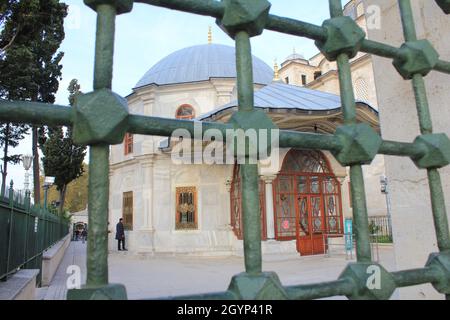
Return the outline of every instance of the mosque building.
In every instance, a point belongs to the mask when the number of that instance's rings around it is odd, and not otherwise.
[[[242,253],[242,230],[241,189],[238,165],[176,164],[171,160],[176,142],[166,138],[127,134],[123,144],[112,147],[110,161],[110,197],[109,222],[114,225],[122,217],[126,228],[127,247],[131,252],[144,254],[177,253],[216,255]],[[342,239],[344,232],[344,219],[352,217],[350,186],[347,168],[341,166],[330,152],[292,149],[280,149],[279,166],[267,168],[260,165],[260,189],[261,223],[264,253],[290,253],[304,255],[323,254],[325,239]],[[212,43],[210,36],[208,44],[181,49],[164,58],[146,72],[127,97],[130,113],[149,116],[226,123],[237,109],[236,66],[234,47]],[[253,57],[253,74],[255,93],[255,107],[265,112],[280,129],[304,132],[332,134],[343,122],[336,65],[327,61],[321,53],[307,60],[300,54],[295,52],[273,69],[257,57]],[[357,120],[368,124],[380,132],[371,56],[366,54],[360,54],[351,61],[357,106]],[[384,158],[379,155],[371,166],[364,169],[369,215],[386,215],[385,197],[380,193],[380,176],[384,174]],[[345,8],[347,14],[355,19],[364,28],[365,18],[358,1],[351,1]],[[117,249],[113,233],[110,237],[110,249]]]

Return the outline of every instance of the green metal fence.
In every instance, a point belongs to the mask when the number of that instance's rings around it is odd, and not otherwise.
[[[410,0],[398,0],[401,13],[406,43],[399,48],[365,39],[365,34],[351,18],[343,16],[341,0],[329,0],[331,17],[320,26],[269,14],[270,4],[267,0],[138,0],[137,2],[213,17],[226,33],[236,40],[236,51],[239,109],[228,124],[204,123],[203,130],[218,129],[225,135],[226,129],[271,129],[275,126],[265,114],[254,109],[251,48],[250,38],[261,34],[265,29],[316,40],[316,44],[329,61],[337,61],[345,123],[332,135],[325,135],[286,131],[280,131],[280,147],[331,151],[342,165],[349,166],[352,184],[353,218],[356,242],[357,262],[349,265],[335,282],[284,287],[275,273],[262,271],[260,215],[258,188],[258,167],[247,163],[241,166],[245,267],[245,272],[233,277],[227,291],[184,298],[225,299],[310,299],[341,295],[354,299],[389,299],[396,288],[431,283],[441,293],[450,297],[450,237],[442,186],[438,169],[450,164],[450,141],[445,134],[433,134],[432,125],[423,77],[433,70],[450,74],[450,62],[440,60],[438,54],[427,40],[417,40]],[[109,284],[107,234],[109,179],[109,145],[121,143],[126,132],[144,135],[170,136],[175,129],[182,128],[194,135],[194,122],[128,114],[126,100],[111,92],[116,15],[132,11],[133,0],[84,0],[85,4],[97,12],[97,26],[94,80],[94,92],[79,97],[74,108],[30,102],[0,101],[0,120],[45,125],[65,125],[73,127],[75,143],[90,145],[89,208],[89,232],[87,254],[87,281],[84,289],[68,291],[68,299],[126,299],[125,286]],[[434,223],[440,252],[432,255],[424,268],[389,273],[380,265],[371,261],[371,247],[362,166],[369,164],[377,154],[412,158],[419,170],[427,170],[431,194]],[[357,123],[349,60],[360,51],[394,60],[395,69],[407,80],[412,80],[417,103],[417,112],[420,123],[421,135],[409,143],[384,140],[367,125]],[[381,288],[373,288],[365,284],[375,266],[381,278]],[[450,0],[436,0],[446,14],[450,13]]]
[[[393,241],[392,229],[391,224],[391,220],[389,216],[369,216],[369,230],[373,237],[373,241],[381,243],[392,243]]]
[[[69,233],[69,221],[66,219],[57,215],[56,212],[50,212],[37,206],[31,205],[30,198],[30,191],[23,193],[13,191],[13,185],[11,181],[11,185],[7,193],[0,196],[0,280],[7,281],[8,277],[19,269],[42,269],[42,255],[45,250],[60,240]],[[40,285],[41,279],[41,273],[39,273],[36,284]]]

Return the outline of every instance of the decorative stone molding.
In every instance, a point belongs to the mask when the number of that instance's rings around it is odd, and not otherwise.
[[[273,182],[277,177],[276,175],[262,175],[260,178],[267,184],[272,184]]]

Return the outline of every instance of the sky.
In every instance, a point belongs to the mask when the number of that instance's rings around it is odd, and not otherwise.
[[[207,43],[208,27],[212,26],[213,38],[213,43],[234,46],[234,42],[216,25],[213,18],[200,16],[151,6],[146,4],[135,3],[132,13],[117,16],[116,27],[113,84],[113,91],[123,96],[130,94],[133,88],[146,71],[162,59],[175,51],[192,46]],[[68,105],[68,96],[67,87],[72,79],[78,79],[83,93],[92,91],[96,20],[96,13],[84,5],[82,0],[64,0],[69,7],[69,14],[65,21],[65,39],[60,48],[64,53],[62,75],[56,101],[57,104]],[[295,50],[307,58],[311,57],[318,52],[313,41],[306,39],[282,34],[266,30],[261,36],[252,38],[252,53],[272,67],[275,59],[280,63]],[[279,15],[320,25],[323,21],[329,17],[328,0],[272,0],[271,14]],[[7,181],[14,180],[15,188],[19,189],[23,188],[24,170],[20,164],[9,167]],[[31,153],[31,139],[28,137],[13,151],[18,154],[24,154]]]

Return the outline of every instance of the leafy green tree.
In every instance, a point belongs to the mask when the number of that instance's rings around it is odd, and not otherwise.
[[[2,0],[0,3],[0,30],[4,30],[5,22],[10,15],[12,14],[12,10],[11,10],[14,4],[16,4],[18,0]],[[4,44],[0,48],[0,55],[14,42],[15,38],[14,34],[8,41],[0,41]]]
[[[6,181],[8,168],[8,164],[16,164],[20,162],[21,156],[20,154],[10,154],[10,148],[14,148],[18,146],[20,142],[24,138],[30,128],[25,125],[19,125],[11,123],[0,123],[0,146],[2,149],[2,157],[0,158],[2,162],[1,169],[2,180],[1,181],[2,190],[4,193],[6,186],[7,188]],[[17,0],[2,0],[0,3],[0,30],[5,30],[5,23],[12,13],[12,8],[17,2]],[[0,32],[0,60],[4,59],[4,52],[13,44],[17,34],[10,33],[10,38],[4,38],[4,32]],[[6,77],[0,76],[0,99],[8,99],[15,96],[14,91],[5,82]],[[4,72],[6,68],[2,68],[0,72]]]
[[[86,153],[86,147],[74,144],[72,137],[72,128],[55,127],[56,128],[49,128],[47,135],[41,136],[41,149],[44,156],[42,159],[44,166],[45,175],[55,177],[55,184],[60,196],[59,199],[60,209],[61,213],[64,207],[67,188],[68,184],[82,175],[84,171],[83,163]],[[68,87],[70,104],[73,105],[77,95],[81,93],[77,79],[73,79]]]
[[[88,193],[88,183],[89,175],[88,166],[85,162],[83,165],[83,175],[68,184],[67,186],[64,205],[64,211],[69,211],[67,212],[73,213],[81,211],[87,209]],[[48,202],[50,205],[54,203],[59,203],[60,194],[56,186],[52,186],[48,191]],[[44,199],[44,194],[41,194],[41,203]],[[41,175],[41,182],[42,184],[45,178]]]
[[[67,14],[67,5],[57,0],[2,0],[0,7],[0,89],[3,98],[8,99],[33,101],[49,103],[55,103],[55,95],[58,89],[62,67],[60,63],[64,53],[58,51],[61,43],[64,38],[64,19]],[[38,127],[32,126],[32,151],[34,156],[33,165],[34,197],[37,203],[40,198],[39,164],[38,143]]]

